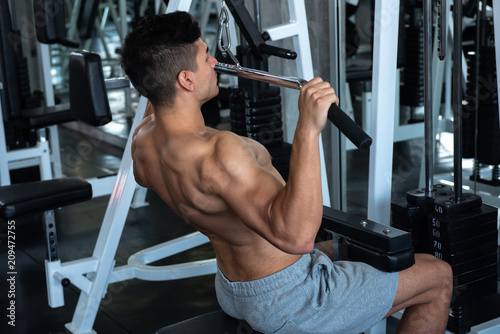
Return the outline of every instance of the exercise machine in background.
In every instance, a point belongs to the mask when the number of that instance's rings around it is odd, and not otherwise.
[[[497,294],[498,286],[497,258],[498,244],[498,208],[483,203],[479,195],[469,192],[464,192],[462,185],[462,159],[463,155],[462,136],[463,107],[462,102],[462,61],[454,61],[453,66],[454,155],[454,172],[453,187],[442,184],[434,184],[434,150],[435,134],[433,124],[432,80],[430,75],[425,76],[424,85],[425,123],[425,171],[426,181],[425,188],[409,190],[404,198],[394,200],[392,204],[392,226],[411,232],[416,252],[428,253],[449,263],[452,267],[454,287],[448,329],[454,333],[467,333],[472,329],[470,313],[466,312],[466,305],[476,302],[475,308],[488,308],[490,304],[477,302],[486,297]],[[432,73],[432,6],[430,0],[425,0],[424,5],[424,63],[425,73]],[[453,8],[454,26],[453,56],[461,60],[462,56],[462,5],[455,3]],[[487,321],[494,320],[493,327],[498,327],[499,310],[485,310],[481,313],[489,314],[489,318],[482,320]],[[444,60],[448,53],[445,38],[438,48],[440,59]],[[441,1],[438,10],[438,17],[446,17],[447,1]],[[442,34],[442,30],[447,28],[446,23],[439,22],[436,34]],[[498,123],[498,109],[495,116]]]

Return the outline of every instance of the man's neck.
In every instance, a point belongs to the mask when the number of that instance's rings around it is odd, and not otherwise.
[[[201,134],[206,132],[205,122],[199,105],[192,103],[187,103],[181,104],[177,103],[173,106],[168,108],[161,108],[155,112],[156,122],[160,122],[162,126],[168,133],[177,134],[181,133],[186,134],[190,133],[195,134]]]

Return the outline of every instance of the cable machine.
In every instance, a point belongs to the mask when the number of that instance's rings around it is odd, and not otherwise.
[[[463,151],[462,138],[463,102],[462,73],[462,4],[455,1],[453,8],[453,54],[455,58],[453,65],[453,133],[454,137],[453,156],[453,187],[442,184],[434,184],[434,144],[432,84],[432,43],[433,9],[431,0],[425,0],[423,4],[424,20],[424,66],[426,75],[424,85],[425,115],[425,188],[409,190],[404,198],[395,200],[392,204],[392,226],[412,232],[415,251],[431,254],[449,263],[453,270],[454,285],[448,329],[454,333],[465,333],[471,331],[471,325],[464,308],[466,304],[484,297],[497,293],[497,241],[498,235],[497,224],[498,208],[483,203],[479,195],[472,193],[464,193],[462,185],[462,163]],[[444,60],[448,53],[446,47],[446,22],[438,21],[436,34],[440,37],[438,47],[439,59]],[[440,1],[436,11],[439,20],[447,16],[447,1]]]

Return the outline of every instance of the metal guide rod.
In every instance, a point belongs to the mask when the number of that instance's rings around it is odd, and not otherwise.
[[[480,0],[476,9],[476,35],[475,52],[475,56],[474,69],[476,74],[474,80],[475,93],[476,99],[479,95],[479,58],[481,42],[481,28],[482,15],[487,12],[481,10],[483,4]],[[477,193],[477,183],[480,171],[479,161],[477,157],[478,147],[478,122],[479,104],[477,100],[474,104],[474,158],[473,177],[474,193]]]
[[[461,118],[462,104],[462,64],[461,60],[462,54],[462,1],[455,1],[453,6],[454,16],[454,47],[453,54],[454,56],[453,89],[454,98],[453,103],[454,127],[454,184],[455,202],[458,203],[462,201],[462,167],[461,163],[462,153],[462,140],[461,136],[462,130],[462,122]]]
[[[424,133],[426,146],[425,149],[425,166],[426,188],[426,196],[432,197],[433,185],[434,146],[433,129],[432,92],[432,22],[432,17],[433,11],[432,4],[432,0],[425,0],[424,3],[424,75],[425,123]]]
[[[295,89],[299,89],[309,81],[300,78],[283,76],[269,73],[265,71],[257,70],[240,66],[221,63],[217,63],[215,66],[215,70],[220,73],[231,75],[264,82],[284,87]],[[362,150],[368,149],[372,142],[372,138],[370,137],[346,114],[335,104],[332,104],[328,113],[328,119],[357,147]]]
[[[438,49],[438,56],[440,60],[444,60],[446,56],[447,48],[447,35],[448,31],[447,22],[448,8],[446,0],[437,0],[437,19]]]

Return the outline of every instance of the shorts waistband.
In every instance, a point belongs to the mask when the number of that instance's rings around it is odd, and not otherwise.
[[[217,270],[216,280],[218,280],[218,286],[230,295],[240,297],[256,297],[265,294],[287,291],[305,280],[308,274],[311,261],[311,254],[304,254],[293,264],[273,274],[260,279],[246,282],[232,282],[227,279],[218,267]]]

